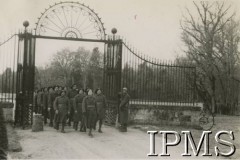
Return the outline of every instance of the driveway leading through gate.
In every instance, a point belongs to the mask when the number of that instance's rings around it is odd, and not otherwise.
[[[22,148],[22,152],[15,152],[10,153],[10,156],[15,159],[23,158],[24,159],[101,159],[154,159],[204,159],[216,159],[214,150],[214,146],[217,145],[214,138],[210,138],[210,152],[214,155],[211,157],[200,157],[202,156],[182,157],[181,155],[184,151],[184,139],[183,137],[181,143],[173,147],[168,147],[168,152],[172,155],[169,157],[147,157],[149,150],[149,136],[146,131],[149,130],[154,130],[158,131],[163,130],[174,130],[180,133],[183,130],[188,130],[187,128],[174,126],[152,126],[148,125],[144,126],[136,125],[128,128],[128,132],[124,133],[120,132],[113,127],[107,126],[103,126],[103,133],[101,134],[95,131],[93,132],[94,138],[89,138],[87,133],[77,132],[70,127],[66,127],[66,133],[62,133],[58,132],[52,128],[45,126],[43,132],[33,132],[29,129],[27,130],[23,130],[19,128],[14,128],[19,137]],[[234,144],[237,150],[234,155],[229,158],[238,159],[240,156],[240,143],[239,139],[240,133],[240,116],[216,116],[216,124],[213,128],[211,137],[213,137],[217,131],[224,130],[230,130],[234,131],[235,137]],[[162,152],[162,138],[159,133],[156,137],[156,153],[159,154]],[[197,144],[203,131],[188,128],[192,131],[192,133]],[[169,136],[168,142],[174,141],[175,139]],[[225,152],[230,151],[228,146],[226,150],[221,150]],[[200,156],[203,152],[203,147],[200,152]],[[224,149],[222,145],[220,145],[220,149]],[[229,140],[227,137],[223,137],[224,139]]]
[[[137,158],[146,159],[149,151],[149,135],[145,132],[141,131],[137,129],[129,128],[128,132],[124,133],[120,132],[113,127],[105,126],[103,128],[103,133],[101,134],[96,131],[93,132],[94,138],[88,137],[87,133],[78,132],[74,131],[71,127],[66,127],[66,133],[61,133],[56,131],[52,128],[45,126],[43,132],[31,132],[31,130],[26,130],[16,129],[17,133],[20,137],[20,142],[23,149],[22,152],[16,153],[13,158],[48,159],[79,159],[83,158],[86,159],[90,158],[97,159],[128,158],[133,159]],[[176,157],[181,158],[182,148],[181,146],[169,150],[171,154],[171,158]],[[156,152],[159,153],[161,152],[160,146],[162,141],[159,135],[156,139]],[[161,158],[160,156],[155,158]]]

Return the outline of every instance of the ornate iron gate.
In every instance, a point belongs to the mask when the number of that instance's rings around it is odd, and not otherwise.
[[[15,39],[15,44],[10,46],[12,55],[10,64],[7,64],[6,59],[0,59],[3,63],[1,68],[2,74],[0,78],[2,84],[0,89],[1,93],[0,98],[6,100],[7,98],[12,99],[13,104],[16,97],[15,124],[19,124],[24,127],[31,124],[32,119],[35,63],[35,47],[36,39],[41,38],[45,39],[66,40],[92,42],[100,42],[105,44],[104,55],[103,91],[107,98],[109,104],[107,109],[106,120],[108,124],[114,124],[116,120],[116,116],[118,112],[119,98],[119,93],[123,87],[127,87],[133,100],[129,103],[141,104],[162,105],[186,105],[186,102],[194,104],[197,96],[194,88],[195,80],[196,68],[190,65],[164,62],[140,54],[130,47],[120,38],[115,35],[118,30],[112,29],[113,36],[106,37],[105,29],[101,20],[95,12],[86,5],[75,2],[61,2],[47,8],[39,19],[34,33],[27,31],[28,22],[24,22],[25,31],[14,35]],[[0,56],[4,58],[8,56],[3,54],[1,48],[7,41],[0,45]],[[80,27],[88,20],[88,24],[81,31]],[[3,87],[8,84],[13,83],[9,90]],[[79,16],[83,16],[83,21],[79,22]],[[62,15],[64,19],[60,19],[58,14]],[[12,71],[8,68],[13,64]]]

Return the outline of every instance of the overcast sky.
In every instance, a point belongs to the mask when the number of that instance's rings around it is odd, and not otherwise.
[[[107,34],[111,34],[111,28],[116,27],[118,31],[118,35],[124,36],[130,43],[133,46],[143,53],[156,58],[171,60],[178,54],[181,54],[180,48],[181,44],[180,36],[181,32],[179,24],[184,7],[186,6],[193,9],[191,0],[79,0],[78,2],[87,4],[91,8],[98,13],[104,23]],[[59,0],[0,0],[0,28],[2,37],[7,37],[10,33],[14,32],[20,28],[23,28],[22,23],[25,19],[30,22],[30,28],[34,28],[38,18],[45,9]],[[43,65],[50,59],[52,54],[65,47],[68,47],[74,50],[80,46],[84,46],[88,48],[99,46],[101,44],[91,44],[71,42],[48,41],[38,40],[37,43],[37,50],[36,61],[37,65]],[[227,1],[233,5],[233,10],[239,10],[240,6],[240,0]]]

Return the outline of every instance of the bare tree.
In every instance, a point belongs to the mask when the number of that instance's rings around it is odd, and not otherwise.
[[[45,67],[46,68],[41,67],[37,68],[35,72],[35,76],[36,82],[35,86],[38,88],[55,85],[64,85],[71,86],[72,84],[76,84],[83,88],[92,87],[102,87],[103,65],[103,56],[100,52],[97,47],[93,49],[92,53],[88,50],[80,46],[76,51],[71,51],[67,48],[61,50],[56,53],[53,57],[50,65]]]
[[[65,83],[65,85],[67,85],[70,77],[70,75],[72,71],[72,62],[74,59],[74,57],[68,48],[66,48],[61,51],[58,52],[53,56],[52,67],[53,65],[56,69],[64,79]]]
[[[228,75],[224,74],[225,66],[228,65],[229,66],[228,70],[231,70],[231,77],[235,69],[235,62],[238,51],[237,47],[239,40],[239,35],[236,29],[237,25],[233,25],[234,21],[235,13],[231,13],[231,6],[227,5],[223,2],[202,2],[202,1],[198,3],[193,2],[195,8],[196,14],[194,14],[186,7],[186,13],[183,17],[181,22],[182,36],[182,40],[186,46],[185,53],[187,54],[187,58],[195,63],[197,67],[197,89],[199,93],[208,105],[212,107],[212,111],[215,112],[216,106],[216,83],[219,79],[225,89],[225,83],[222,78]]]

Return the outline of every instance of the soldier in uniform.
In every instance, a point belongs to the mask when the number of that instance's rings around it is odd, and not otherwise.
[[[91,89],[88,90],[88,94],[83,100],[82,107],[82,111],[84,116],[86,119],[86,124],[89,129],[89,131],[88,135],[91,137],[93,137],[92,132],[92,130],[95,125],[97,113],[96,102],[96,100]]]
[[[37,109],[36,113],[41,114],[43,113],[43,93],[41,88],[39,91],[38,89],[37,96]]]
[[[53,120],[54,128],[57,129],[56,126],[56,116],[55,112],[54,103],[56,99],[59,95],[59,91],[60,91],[57,85],[56,87],[55,85],[52,99],[53,101],[53,107],[54,115]]]
[[[49,87],[48,92],[48,113],[50,121],[49,126],[52,127],[53,127],[54,112],[54,106],[53,108],[55,98],[56,98],[54,94],[53,88],[51,87]]]
[[[45,87],[44,89],[43,96],[43,109],[44,123],[47,124],[48,112],[48,88]]]
[[[56,116],[56,128],[58,131],[60,122],[62,125],[61,132],[64,133],[65,133],[64,129],[67,116],[68,113],[69,115],[70,110],[70,106],[69,99],[66,95],[66,91],[61,91],[61,96],[57,97],[54,103],[54,107]]]
[[[101,133],[102,133],[102,129],[101,131],[103,121],[105,117],[106,106],[107,102],[106,104],[106,98],[102,93],[101,89],[97,89],[95,92],[96,96],[95,94],[96,101],[97,111],[97,118],[96,122],[99,121],[99,127],[98,132]]]
[[[120,125],[120,131],[123,132],[127,132],[127,128],[128,116],[128,109],[129,105],[130,97],[127,92],[127,88],[124,87],[121,95],[120,106],[119,104],[120,123],[121,127]]]
[[[74,104],[73,106],[74,102],[74,97],[78,94],[77,89],[77,87],[74,83],[74,85],[72,85],[71,89],[68,94],[68,98],[70,99],[70,112],[68,121],[68,125],[71,126],[71,122],[73,118],[74,114]]]
[[[80,121],[81,123],[80,131],[82,132],[86,131],[86,128],[84,124],[83,123],[82,118],[83,120],[82,113],[82,103],[85,96],[83,89],[80,89],[78,93],[74,98],[73,107],[74,105],[74,110],[75,112],[73,117],[74,125],[74,129],[76,130],[78,129],[78,125]]]

